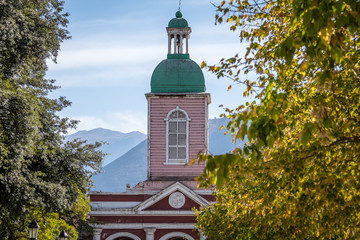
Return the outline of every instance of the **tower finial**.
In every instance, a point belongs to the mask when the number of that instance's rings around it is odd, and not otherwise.
[[[181,11],[181,0],[179,0],[179,11]]]

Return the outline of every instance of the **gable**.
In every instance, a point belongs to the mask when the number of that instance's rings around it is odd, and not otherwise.
[[[198,209],[200,208],[200,204],[196,202],[181,192],[180,191],[176,191],[174,192],[155,203],[144,210],[144,211],[149,210],[186,210],[191,211],[194,207]],[[177,200],[173,198],[170,198],[170,196],[174,196],[173,193],[178,194],[176,195],[182,194],[184,197],[184,202]]]
[[[140,211],[147,210],[176,210],[174,211],[185,210],[190,211],[194,207],[199,208],[200,206],[204,206],[210,205],[208,201],[190,189],[179,182],[176,182],[153,196],[137,206],[134,210]]]

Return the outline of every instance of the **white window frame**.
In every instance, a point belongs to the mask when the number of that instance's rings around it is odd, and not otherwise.
[[[168,116],[164,119],[166,122],[166,163],[165,161],[164,165],[183,165],[187,163],[189,159],[189,121],[191,121],[191,120],[185,110],[181,109],[178,105],[176,108],[171,110],[167,115]],[[185,115],[186,127],[186,158],[184,159],[170,159],[169,156],[169,122],[171,121],[170,117],[172,113],[177,112],[175,111],[179,111],[181,112]]]

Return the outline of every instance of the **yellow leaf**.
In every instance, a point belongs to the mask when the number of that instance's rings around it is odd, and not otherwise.
[[[335,33],[334,27],[334,23],[333,22],[329,22],[326,27],[321,29],[318,34],[321,40],[325,45],[329,45],[331,40],[331,36]]]
[[[201,68],[207,67],[206,66],[206,62],[204,60],[201,64]]]

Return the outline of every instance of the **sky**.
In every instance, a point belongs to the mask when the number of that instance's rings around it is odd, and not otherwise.
[[[78,127],[68,133],[73,133],[80,130],[90,130],[96,128],[104,128],[127,133],[133,131],[147,132],[147,102],[144,94],[150,92],[150,81],[153,70],[167,56],[167,37],[166,28],[169,21],[174,18],[179,6],[179,0],[140,0],[136,1],[116,0],[66,0],[64,10],[70,14],[68,28],[72,38],[63,42],[56,64],[49,60],[47,78],[56,79],[56,85],[62,87],[50,94],[51,98],[66,96],[73,104],[58,114],[63,117],[80,120]],[[239,41],[239,33],[230,31],[230,25],[222,24],[215,25],[215,19],[216,9],[209,0],[181,0],[181,11],[192,30],[189,42],[189,48],[190,58],[199,64],[204,61],[210,65],[218,63],[222,57],[228,58],[233,56],[237,53],[243,54],[246,50],[246,46]],[[242,95],[243,86],[234,85],[230,92],[226,90],[232,82],[227,78],[218,79],[214,74],[203,69],[206,85],[206,91],[211,94],[211,102],[209,112],[211,118],[219,117],[224,111],[220,105],[231,108],[235,108],[246,101]]]

